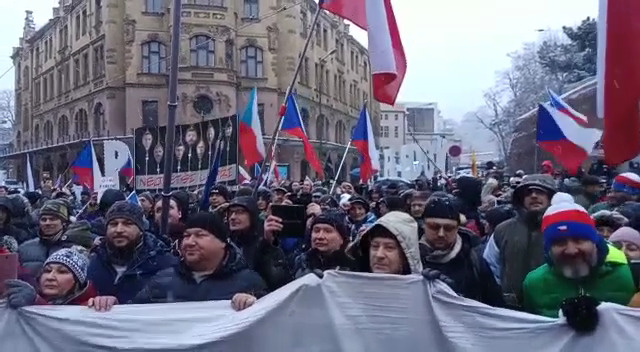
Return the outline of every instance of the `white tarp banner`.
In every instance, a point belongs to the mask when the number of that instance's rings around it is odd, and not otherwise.
[[[560,319],[552,319],[490,307],[456,296],[441,282],[430,283],[418,276],[396,276],[327,272],[322,281],[311,274],[257,301],[256,305],[242,312],[233,312],[228,301],[143,305],[121,305],[106,313],[95,312],[86,307],[30,307],[17,310],[0,307],[0,351],[78,352],[83,351],[266,351],[270,352],[309,351],[387,352],[418,351],[531,352],[548,351],[629,351],[640,344],[640,337],[637,332],[640,325],[640,311],[611,304],[603,304],[599,307],[600,325],[593,334],[583,336],[576,333]]]

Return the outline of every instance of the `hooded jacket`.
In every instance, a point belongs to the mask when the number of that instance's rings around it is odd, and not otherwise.
[[[217,270],[199,282],[195,280],[192,270],[183,262],[158,272],[136,296],[132,303],[138,304],[151,303],[192,302],[197,301],[230,300],[236,293],[245,293],[260,297],[266,294],[266,285],[260,276],[254,271],[249,269],[238,248],[232,244],[226,246],[227,255]]]
[[[149,279],[162,270],[171,267],[177,263],[178,259],[171,254],[169,249],[153,235],[148,233],[143,233],[143,238],[142,243],[134,259],[129,262],[124,272],[119,278],[110,258],[106,241],[104,241],[97,247],[91,255],[87,273],[87,277],[94,285],[97,291],[100,296],[116,296],[119,302],[124,303],[131,301],[146,284]]]
[[[537,186],[549,192],[549,201],[556,191],[555,182],[550,175],[527,175],[515,190],[513,196],[513,204],[516,209],[521,211],[519,215],[498,225],[489,241],[494,243],[488,244],[484,254],[485,259],[490,263],[497,263],[499,272],[496,276],[500,277],[502,290],[507,304],[514,307],[520,307],[522,303],[522,285],[527,274],[541,265],[545,263],[544,252],[544,239],[540,228],[531,229],[525,221],[523,213],[525,192],[530,186]]]
[[[32,239],[21,244],[18,249],[19,258],[21,266],[25,269],[27,273],[35,277],[38,275],[44,263],[49,256],[60,249],[78,246],[88,249],[93,245],[93,237],[89,230],[89,224],[84,221],[79,221],[69,225],[64,231],[64,234],[54,243],[43,241],[39,238]]]
[[[4,224],[0,225],[0,237],[4,236],[8,236],[12,237],[20,244],[21,244],[35,237],[35,235],[23,228],[14,225],[14,221],[15,222],[20,220],[13,215],[16,214],[15,204],[7,197],[0,197],[0,208],[4,209],[7,215],[7,217]],[[29,228],[29,224],[24,227]]]
[[[457,255],[446,263],[433,262],[427,259],[427,246],[424,242],[424,236],[419,245],[423,267],[439,271],[450,278],[454,283],[453,289],[461,296],[481,302],[491,306],[498,307],[504,306],[501,288],[495,280],[487,263],[475,249],[472,239],[473,233],[461,227],[458,234],[462,240],[462,246]]]
[[[265,240],[263,234],[263,224],[259,219],[259,213],[256,200],[250,196],[241,196],[236,198],[231,201],[229,207],[237,206],[242,207],[250,214],[250,228],[242,233],[235,231],[231,232],[231,240],[239,249],[249,268],[256,271],[262,278],[266,282],[267,288],[271,291],[278,289],[291,281],[292,277],[286,256],[282,249],[273,245]]]
[[[373,226],[369,228],[351,248],[351,250],[356,250],[355,256],[362,272],[371,272],[369,257],[369,249],[372,238],[371,237],[375,232],[377,227],[381,227],[385,228],[394,236],[401,248],[404,255],[405,265],[404,275],[409,274],[421,274],[423,267],[420,258],[420,254],[418,242],[418,230],[416,221],[408,214],[400,211],[392,211],[377,220]]]

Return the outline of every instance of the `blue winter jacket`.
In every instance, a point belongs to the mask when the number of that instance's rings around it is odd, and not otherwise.
[[[238,248],[231,243],[227,247],[227,255],[219,268],[212,274],[205,277],[199,282],[195,280],[191,269],[187,267],[185,263],[181,262],[173,267],[161,271],[149,281],[147,285],[135,298],[132,303],[141,304],[154,303],[186,302],[220,300],[230,300],[236,293],[245,293],[260,297],[266,294],[266,285],[260,276],[254,271],[249,269]]]
[[[179,260],[170,253],[170,249],[166,246],[153,235],[145,232],[141,247],[138,249],[137,256],[128,264],[125,272],[116,280],[117,274],[110,260],[106,246],[106,241],[103,241],[95,250],[90,257],[90,261],[87,274],[89,280],[94,284],[99,296],[115,296],[121,304],[130,302],[145,286],[149,280],[157,273],[176,264]]]

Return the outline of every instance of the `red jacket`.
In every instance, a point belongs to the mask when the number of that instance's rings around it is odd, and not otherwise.
[[[97,292],[90,281],[85,288],[74,296],[61,305],[80,305],[87,306],[89,299],[97,297]],[[37,305],[52,305],[42,297],[38,295],[34,304]]]

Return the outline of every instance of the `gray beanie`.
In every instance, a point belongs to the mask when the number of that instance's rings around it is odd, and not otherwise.
[[[116,219],[125,219],[129,220],[139,227],[140,231],[144,232],[146,227],[144,223],[144,214],[142,209],[139,205],[131,203],[127,201],[117,201],[110,207],[106,215],[105,222],[107,226],[110,222]]]

